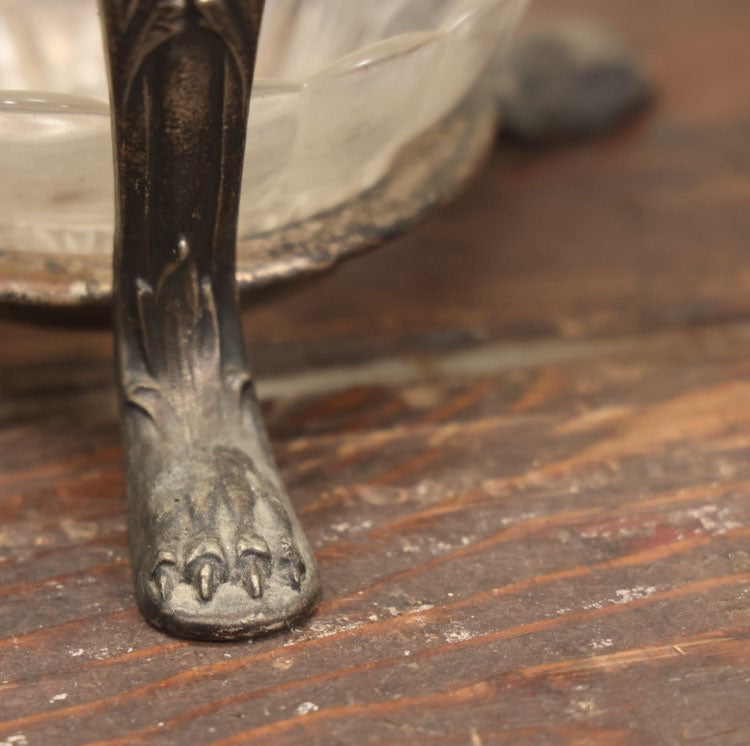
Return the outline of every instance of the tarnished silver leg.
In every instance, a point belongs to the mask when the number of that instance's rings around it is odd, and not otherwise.
[[[141,610],[152,624],[178,635],[203,639],[236,639],[273,630],[311,610],[319,590],[314,558],[279,478],[261,420],[245,358],[234,279],[238,206],[247,119],[263,0],[100,0],[110,74],[117,189],[115,255],[115,328],[127,470],[131,546],[136,593]]]

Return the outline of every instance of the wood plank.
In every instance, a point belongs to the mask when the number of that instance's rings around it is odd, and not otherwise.
[[[639,4],[602,0],[542,0],[538,13],[560,8],[604,19],[624,31],[641,50],[660,84],[662,96],[654,112],[611,138],[573,148],[533,152],[500,150],[468,194],[414,234],[343,268],[301,292],[248,313],[247,326],[267,399],[263,404],[280,466],[320,560],[325,588],[320,608],[311,622],[254,643],[211,644],[173,640],[148,627],[134,608],[129,573],[122,469],[108,332],[0,324],[0,744],[74,746],[85,744],[470,744],[643,746],[698,743],[745,746],[750,740],[750,464],[750,346],[746,199],[748,192],[747,4],[741,0],[676,0]]]
[[[0,738],[22,733],[29,743],[452,743],[655,744],[723,735],[715,743],[745,743],[750,734],[750,716],[744,706],[750,657],[750,467],[745,456],[750,442],[750,329],[742,326],[634,340],[632,348],[496,372],[490,355],[482,375],[425,380],[269,402],[266,408],[279,459],[321,563],[326,593],[311,623],[253,643],[203,644],[172,640],[147,627],[133,608],[124,533],[123,489],[109,384],[65,391],[68,414],[49,415],[40,408],[2,426],[0,505],[3,526],[0,663]],[[59,384],[48,374],[37,388],[12,375],[2,394],[22,406],[27,397],[51,398]],[[16,454],[18,442],[41,445],[45,466],[36,472]],[[103,369],[107,361],[64,361],[63,372]]]

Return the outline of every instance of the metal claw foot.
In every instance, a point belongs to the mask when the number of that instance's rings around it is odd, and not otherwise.
[[[318,587],[314,558],[277,480],[244,452],[218,445],[211,450],[189,452],[159,472],[152,481],[133,491],[131,531],[137,597],[144,614],[154,625],[181,636],[203,639],[234,639],[273,630],[308,612],[316,599]]]
[[[273,630],[311,610],[319,588],[314,557],[280,481],[266,437],[246,363],[236,297],[235,250],[242,163],[262,0],[100,0],[110,73],[117,186],[115,254],[115,324],[127,471],[131,545],[137,598],[145,617],[156,626],[181,636],[202,639],[237,639]]]

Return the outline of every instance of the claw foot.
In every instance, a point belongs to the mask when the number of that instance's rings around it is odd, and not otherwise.
[[[177,635],[196,639],[225,640],[255,636],[278,628],[309,611],[318,595],[318,579],[313,555],[283,491],[271,474],[263,474],[249,456],[235,449],[216,447],[209,453],[192,454],[160,473],[149,490],[145,484],[134,498],[132,536],[136,591],[142,612],[153,625]]]

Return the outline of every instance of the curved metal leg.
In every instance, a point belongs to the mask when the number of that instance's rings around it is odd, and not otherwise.
[[[245,358],[234,280],[237,219],[246,126],[263,0],[100,0],[110,73],[117,188],[117,223],[115,245],[115,327],[127,469],[131,546],[136,593],[141,610],[152,624],[178,635],[204,639],[235,639],[270,631],[311,610],[319,590],[314,558],[279,478],[261,420]]]

